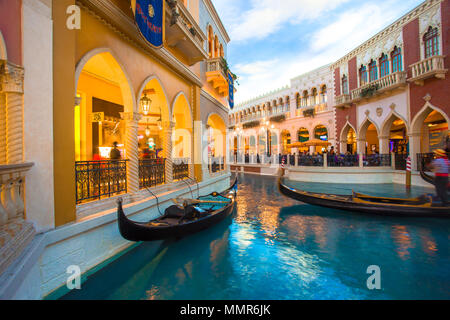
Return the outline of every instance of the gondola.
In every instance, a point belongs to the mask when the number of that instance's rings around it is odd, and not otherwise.
[[[430,183],[430,184],[434,185],[434,177],[431,175],[427,173],[422,170],[420,170],[420,175],[422,179],[426,182]],[[450,191],[450,184],[447,185],[447,190]]]
[[[173,199],[176,204],[171,206],[165,210],[165,214],[159,218],[148,222],[135,222],[127,218],[123,210],[122,204],[122,200],[118,200],[118,224],[120,233],[122,237],[130,241],[149,241],[162,240],[170,238],[180,238],[200,231],[208,228],[216,224],[224,219],[232,213],[236,203],[237,185],[237,176],[229,189],[221,193],[214,192],[208,195],[199,197],[196,199],[185,199],[180,203],[178,199]]]
[[[374,214],[385,216],[418,217],[429,217],[450,218],[450,207],[444,207],[434,204],[431,196],[423,196],[415,198],[406,199],[381,197],[375,197],[353,192],[353,195],[342,195],[319,193],[297,190],[284,184],[281,177],[278,179],[278,186],[281,193],[290,198],[310,204],[325,207],[363,213]]]

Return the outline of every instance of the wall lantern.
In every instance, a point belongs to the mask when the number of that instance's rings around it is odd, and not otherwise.
[[[140,99],[140,103],[141,109],[144,115],[146,116],[149,114],[150,110],[150,108],[152,101],[149,97],[148,99],[146,92],[144,92],[144,96]]]

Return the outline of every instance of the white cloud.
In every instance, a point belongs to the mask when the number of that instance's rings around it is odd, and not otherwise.
[[[270,57],[256,61],[236,61],[232,68],[239,77],[240,85],[236,94],[236,102],[240,102],[249,100],[259,95],[289,84],[292,78],[337,60],[352,50],[404,14],[421,0],[389,0],[378,3],[364,3],[345,12],[341,13],[329,24],[313,33],[307,38],[311,40],[308,46],[290,54],[285,52],[282,57]],[[238,51],[239,45],[232,36],[232,44]],[[317,1],[319,7],[328,1]],[[267,6],[268,1],[262,1],[261,6]],[[295,17],[290,15],[293,24]],[[243,22],[250,23],[250,18]],[[247,36],[241,35],[241,40]],[[282,0],[283,7],[286,5]],[[264,16],[261,12],[259,17]],[[281,5],[278,1],[277,5]]]
[[[250,0],[250,10],[242,10],[242,1],[230,0],[215,0],[214,3],[230,31],[231,38],[235,41],[257,40],[262,39],[277,32],[283,25],[288,24],[297,25],[304,21],[318,18],[327,11],[333,10],[341,4],[350,0],[284,0],[280,1],[266,0]]]

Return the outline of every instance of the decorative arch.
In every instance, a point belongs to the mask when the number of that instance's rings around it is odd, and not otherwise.
[[[178,99],[184,99],[189,109],[189,115],[191,119],[193,119],[193,115],[192,108],[186,95],[183,91],[180,91],[175,97],[173,100],[172,106],[171,109],[171,114],[174,114],[174,109]],[[234,118],[234,114],[230,115]]]
[[[0,30],[0,60],[8,60],[7,53],[7,49],[6,44],[5,42],[2,34]]]
[[[137,104],[133,94],[134,91],[131,80],[121,62],[110,48],[98,48],[89,52],[81,58],[76,67],[75,74],[75,97],[77,92],[79,80],[82,71],[90,59],[98,55],[105,55],[105,57],[111,56],[111,59],[106,59],[109,65],[113,70],[118,66],[121,72],[115,75],[120,79],[120,86],[123,98],[125,110],[127,112],[138,112]]]
[[[145,79],[141,86],[140,87],[136,97],[136,101],[139,102],[140,100],[144,90],[151,81],[156,81],[157,85],[161,91],[165,100],[165,108],[162,107],[161,110],[162,114],[167,120],[172,119],[173,115],[172,114],[172,110],[169,106],[169,100],[165,88],[160,80],[157,75],[152,75]],[[139,109],[135,112],[139,112]]]
[[[371,125],[369,124],[373,124],[376,129],[377,134],[378,136],[380,135],[380,131],[378,126],[377,126],[375,121],[374,121],[368,117],[367,116],[359,128],[357,132],[358,141],[359,140],[365,140],[368,127]]]
[[[348,120],[342,129],[340,135],[340,142],[345,141],[347,140],[347,136],[350,129],[353,129],[356,135],[358,132],[354,126],[353,126]]]
[[[382,137],[385,137],[389,136],[390,131],[392,124],[397,118],[403,121],[405,125],[407,133],[409,133],[409,128],[408,123],[405,118],[396,112],[395,110],[391,110],[390,114],[386,118],[381,126],[381,128],[380,132]]]
[[[410,127],[410,132],[414,134],[417,133],[417,134],[421,132],[421,128],[423,123],[428,116],[432,111],[436,111],[442,115],[446,121],[450,124],[450,120],[446,112],[445,112],[441,109],[433,105],[428,101],[425,104],[412,120]]]

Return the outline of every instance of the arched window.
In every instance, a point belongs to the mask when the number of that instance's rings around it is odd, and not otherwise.
[[[288,95],[286,98],[286,102],[285,111],[287,112],[289,109],[290,102],[290,98]]]
[[[433,28],[430,26],[428,30],[425,34],[423,40],[424,40],[425,54],[425,58],[428,58],[435,55],[439,55],[439,43],[438,30],[437,28]]]
[[[210,58],[214,57],[213,56],[213,40],[214,36],[213,35],[213,31],[211,25],[208,28],[208,53]]]
[[[314,88],[312,90],[311,102],[310,105],[317,105],[318,103],[318,95],[317,90],[318,89]]]
[[[217,36],[217,34],[214,39],[214,57],[219,57],[219,40]]]
[[[222,44],[220,44],[220,57],[224,58],[225,57],[224,54],[224,49]]]
[[[378,79],[378,75],[376,61],[372,60],[370,64],[369,65],[370,82],[374,81]]]
[[[323,85],[321,88],[321,94],[320,92],[321,96],[320,103],[326,103],[327,101],[327,89],[326,85]]]
[[[349,94],[348,81],[347,77],[345,74],[342,78],[342,88],[343,94]]]
[[[385,54],[383,54],[380,59],[379,61],[380,69],[380,78],[382,78],[388,75],[389,75],[389,65],[388,56]]]
[[[305,90],[303,93],[302,106],[305,107],[308,105],[308,101],[309,97],[308,91]]]
[[[392,71],[393,73],[402,71],[402,61],[401,48],[395,47],[393,52],[391,53],[392,63]]]
[[[362,86],[366,84],[368,79],[367,74],[367,70],[366,66],[361,66],[360,71],[359,69],[360,81],[360,86]]]
[[[297,93],[296,96],[296,106],[298,110],[302,105],[301,102],[301,98],[299,93]]]

